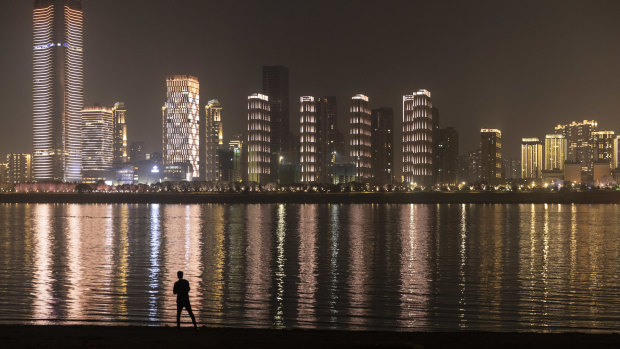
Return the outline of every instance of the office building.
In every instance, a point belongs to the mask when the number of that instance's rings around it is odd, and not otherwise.
[[[165,104],[162,109],[163,123],[163,153],[164,177],[169,181],[190,180],[199,177],[200,170],[199,165],[200,140],[199,135],[199,108],[200,104],[199,95],[199,80],[193,76],[177,75],[168,77],[166,81],[167,96]]]
[[[205,173],[200,177],[207,181],[220,181],[218,159],[218,151],[223,145],[223,133],[222,110],[222,105],[218,100],[214,99],[214,100],[209,101],[205,107],[205,119],[203,123],[205,128],[204,133],[204,144],[202,147],[202,151],[204,160],[200,162],[204,164],[202,171]]]
[[[431,95],[429,91],[423,89],[403,97],[403,181],[407,183],[414,183],[424,186],[430,186],[434,184],[433,171],[433,132],[434,128],[433,113]]]
[[[8,163],[2,162],[0,162],[0,191],[3,190],[3,186],[1,184],[9,183],[8,168]]]
[[[319,175],[321,171],[321,164],[319,160],[321,155],[319,151],[320,124],[318,122],[316,103],[314,97],[310,96],[302,96],[300,99],[300,151],[301,183],[319,182]]]
[[[247,156],[244,148],[243,135],[235,135],[229,142],[229,148],[232,152],[232,163],[231,182],[242,182],[246,180],[247,169],[246,168],[247,160]]]
[[[434,145],[433,150],[433,163],[435,175],[435,184],[453,186],[457,184],[458,163],[459,149],[459,136],[457,130],[453,127],[449,127],[442,129],[437,129],[434,134],[433,141]]]
[[[82,109],[82,126],[83,137],[82,152],[82,165],[85,177],[94,178],[102,178],[103,174],[95,175],[92,174],[93,171],[107,171],[112,168],[113,158],[114,135],[113,130],[114,126],[113,113],[112,109],[107,108],[95,105],[95,106]]]
[[[561,134],[547,134],[545,137],[545,171],[561,171],[564,169],[564,165],[567,159],[567,142],[565,137]]]
[[[82,143],[81,120],[81,111],[83,107],[83,14],[81,0],[35,0],[33,14],[33,172],[35,181],[56,181],[77,182],[81,181],[81,147]]]
[[[371,113],[372,147],[372,153],[374,177],[375,183],[380,185],[393,183],[394,175],[394,149],[393,145],[394,139],[394,114],[392,108],[383,108],[373,109]]]
[[[113,150],[113,167],[118,168],[122,167],[128,163],[129,159],[127,137],[127,129],[126,118],[127,110],[123,102],[117,102],[112,109],[113,119],[113,135],[114,139]]]
[[[262,66],[263,89],[262,94],[266,95],[269,99],[270,111],[270,119],[271,141],[270,148],[272,159],[270,160],[272,168],[270,172],[276,181],[277,177],[280,153],[289,150],[291,146],[290,125],[289,94],[289,71],[287,66]]]
[[[594,149],[594,164],[601,164],[605,163],[612,166],[614,155],[614,149],[615,131],[596,131],[592,133]]]
[[[541,178],[542,170],[542,142],[537,138],[523,138],[521,146],[521,179],[537,179]]]
[[[147,160],[147,156],[144,142],[132,142],[129,147],[129,157],[131,162],[135,164],[136,163]]]
[[[585,120],[581,122],[572,122],[569,124],[563,124],[555,126],[555,132],[563,135],[567,141],[567,162],[581,165],[582,172],[592,175],[592,166],[595,161],[594,156],[594,149],[593,134],[591,134],[597,130],[597,122],[592,120]]]
[[[357,182],[369,182],[372,178],[372,129],[371,112],[369,106],[369,101],[368,97],[362,94],[356,94],[351,100],[349,122],[349,154],[355,166],[356,172],[355,176]]]
[[[8,154],[6,158],[6,166],[5,181],[9,183],[23,183],[32,181],[31,172],[31,154]]]
[[[481,170],[480,180],[488,185],[494,186],[500,184],[502,177],[502,152],[501,131],[496,129],[481,129],[481,158],[480,162]]]
[[[318,143],[320,156],[320,164],[321,170],[319,174],[319,182],[324,183],[333,183],[332,168],[336,161],[336,156],[345,156],[345,139],[343,133],[338,130],[338,117],[337,100],[335,96],[326,96],[317,99],[317,112],[320,126],[320,130]]]
[[[271,179],[271,144],[271,125],[269,96],[256,93],[248,96],[248,138],[247,142],[248,152],[248,181],[260,184],[267,184]]]

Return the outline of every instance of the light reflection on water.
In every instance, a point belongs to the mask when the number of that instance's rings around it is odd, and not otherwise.
[[[5,205],[0,206],[0,323],[42,323],[171,324],[175,318],[175,299],[171,291],[178,270],[184,270],[191,285],[192,305],[199,321],[206,325],[243,327],[419,330],[572,331],[620,331],[620,315],[620,205],[181,205]]]

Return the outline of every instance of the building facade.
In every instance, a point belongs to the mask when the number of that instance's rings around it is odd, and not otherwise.
[[[594,147],[594,163],[599,164],[606,163],[612,166],[614,154],[614,149],[615,131],[594,131],[592,135]]]
[[[543,168],[542,161],[542,142],[537,138],[523,138],[521,146],[521,179],[537,179],[541,178]]]
[[[109,171],[112,167],[114,156],[113,152],[114,142],[114,122],[112,109],[99,106],[95,106],[82,109],[82,130],[83,134],[82,155],[82,167],[85,177],[92,177],[92,171]]]
[[[6,158],[6,168],[5,181],[13,184],[17,183],[21,183],[30,182],[32,179],[31,169],[32,171],[31,154],[8,154]]]
[[[392,184],[394,179],[394,113],[392,108],[383,108],[373,109],[371,113],[372,147],[372,152],[374,179],[375,183],[380,185],[387,184]]]
[[[419,90],[411,94],[403,96],[403,181],[407,183],[415,183],[428,186],[434,184],[433,171],[433,133],[434,127],[432,101],[430,92],[426,90]]]
[[[199,95],[199,80],[193,76],[177,75],[168,77],[166,81],[167,96],[165,104],[162,110],[163,122],[163,154],[164,176],[169,180],[191,180],[199,177],[200,170],[199,161],[200,144],[199,131],[199,122],[200,118],[199,111],[200,102]]]
[[[81,111],[83,107],[83,14],[81,0],[35,0],[33,14],[33,172],[35,181],[56,181],[77,182],[81,181],[81,147],[82,143],[81,120]]]
[[[320,131],[318,144],[319,144],[320,161],[322,170],[319,175],[319,182],[324,183],[333,183],[333,168],[336,162],[336,156],[345,156],[345,139],[343,133],[338,130],[338,117],[337,100],[335,96],[326,96],[317,99],[317,111],[320,127]]]
[[[481,167],[481,181],[491,186],[500,184],[502,177],[502,150],[501,131],[496,129],[481,129],[481,159],[480,163]]]
[[[240,135],[235,135],[229,142],[229,149],[232,153],[232,163],[231,182],[243,182],[245,179],[245,175],[247,172],[245,169],[246,162],[244,158],[244,146],[243,137]]]
[[[113,123],[114,127],[113,132],[113,166],[117,168],[125,166],[129,161],[126,118],[127,110],[123,102],[117,102],[112,109],[113,117]]]
[[[564,171],[564,165],[567,159],[567,142],[565,137],[561,134],[547,134],[545,137],[545,171]]]
[[[248,181],[261,184],[265,184],[272,180],[271,175],[271,153],[271,124],[269,96],[256,93],[248,96],[248,137],[247,141],[248,151]]]
[[[349,155],[355,165],[356,173],[356,181],[361,182],[367,182],[372,180],[372,129],[371,112],[369,106],[369,101],[368,97],[362,94],[356,94],[351,100],[349,122]]]
[[[581,122],[572,122],[569,124],[563,124],[555,126],[555,132],[563,135],[567,141],[567,162],[575,164],[580,164],[583,173],[592,174],[592,166],[595,161],[594,156],[594,148],[593,133],[597,130],[598,124],[596,121],[590,120],[585,120]]]
[[[317,108],[317,104],[314,97],[310,96],[302,96],[300,99],[300,155],[301,177],[301,182],[304,183],[318,182],[322,171],[321,167],[319,147],[320,135],[321,128],[318,121]]]
[[[218,161],[219,161],[218,151],[223,145],[223,139],[222,104],[216,99],[213,100],[209,101],[205,107],[205,119],[204,123],[205,127],[204,135],[205,133],[204,144],[201,149],[204,153],[204,173],[201,177],[207,181],[221,181]]]
[[[288,67],[279,65],[277,66],[263,66],[262,75],[263,81],[263,94],[267,96],[269,100],[270,110],[270,120],[271,139],[270,150],[272,154],[271,164],[272,168],[270,171],[273,177],[277,176],[278,170],[279,158],[281,153],[290,149],[290,117],[289,94],[289,72]]]
[[[443,129],[438,129],[434,134],[434,143],[433,156],[436,180],[435,184],[453,186],[457,185],[459,146],[459,138],[458,131],[453,127],[448,127]]]

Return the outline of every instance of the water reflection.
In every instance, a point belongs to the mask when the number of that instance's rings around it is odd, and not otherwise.
[[[194,309],[200,323],[223,326],[330,328],[339,329],[463,330],[620,331],[620,274],[620,237],[616,232],[620,217],[620,205],[89,205],[0,205],[0,264],[0,321],[11,323],[79,323],[83,322],[168,324],[174,322],[175,298],[170,291],[178,270],[183,270],[192,287],[191,296]]]

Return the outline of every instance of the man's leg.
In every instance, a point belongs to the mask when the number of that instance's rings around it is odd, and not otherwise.
[[[185,306],[190,316],[192,321],[195,328],[197,328],[197,324],[195,318],[195,317],[192,310],[191,305],[188,301]]]
[[[180,329],[180,317],[183,307],[183,305],[181,304],[177,304],[177,317],[176,315],[177,323],[177,329]]]

